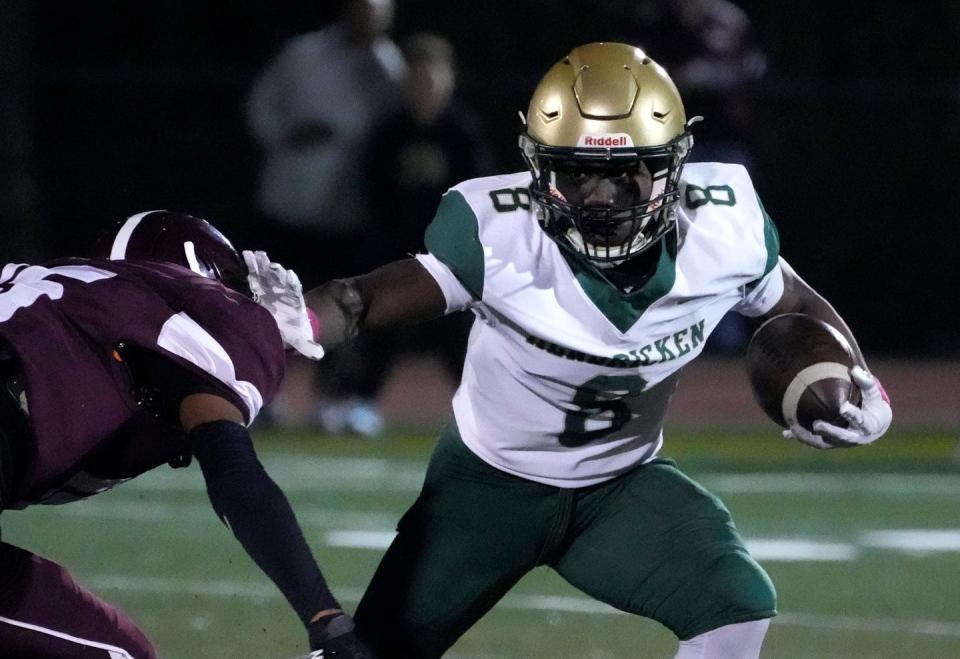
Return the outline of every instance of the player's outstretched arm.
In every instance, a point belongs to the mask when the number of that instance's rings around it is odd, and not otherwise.
[[[758,319],[762,322],[783,313],[803,313],[826,322],[841,332],[850,344],[856,365],[851,369],[851,378],[861,391],[862,399],[860,407],[848,402],[841,407],[841,414],[847,423],[847,428],[842,428],[824,421],[816,421],[813,425],[815,432],[811,432],[798,425],[786,431],[785,436],[819,448],[848,447],[866,445],[880,438],[888,429],[892,421],[892,411],[889,399],[878,379],[870,373],[858,344],[852,332],[830,303],[805,282],[782,258],[780,264],[784,280],[784,292],[779,302],[769,311]]]
[[[411,258],[392,262],[361,276],[330,281],[308,292],[305,297],[307,305],[315,315],[318,322],[316,341],[328,348],[352,338],[360,331],[386,328],[426,321],[443,315],[446,308],[446,300],[438,284],[416,259]]]
[[[344,657],[363,659],[372,657],[354,636],[352,621],[331,593],[308,546],[288,500],[259,462],[240,410],[224,398],[209,393],[196,393],[184,397],[180,407],[180,419],[203,474],[212,506],[254,561],[282,592],[306,626],[312,651],[327,647],[349,647],[353,653],[343,653]]]

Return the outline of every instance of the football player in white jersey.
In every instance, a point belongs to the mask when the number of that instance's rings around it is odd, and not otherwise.
[[[476,313],[461,382],[453,401],[453,419],[441,433],[419,498],[405,516],[356,613],[357,627],[380,657],[438,657],[533,567],[547,564],[584,593],[624,611],[658,620],[679,637],[678,657],[756,657],[775,608],[775,592],[767,575],[750,556],[722,503],[660,456],[664,416],[682,367],[697,357],[722,316],[731,309],[762,320],[785,312],[805,312],[838,327],[853,347],[858,364],[851,375],[863,391],[864,404],[845,408],[846,428],[818,422],[814,433],[795,426],[787,436],[820,448],[869,445],[886,431],[892,417],[889,405],[842,318],[779,257],[779,238],[743,166],[717,163],[684,164],[693,144],[691,125],[675,87],[665,71],[637,47],[600,42],[576,48],[548,72],[532,95],[520,146],[529,171],[466,181],[445,194],[426,233],[427,252],[351,279],[333,281],[307,294],[312,337],[328,348],[362,330],[418,321],[469,308]]]

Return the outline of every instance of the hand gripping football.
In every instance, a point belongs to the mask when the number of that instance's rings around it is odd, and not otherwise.
[[[813,421],[822,420],[843,427],[847,425],[840,413],[840,406],[847,401],[859,406],[861,392],[851,380],[849,369],[855,363],[849,344],[840,332],[828,324],[805,314],[789,313],[771,318],[756,330],[747,348],[746,359],[749,378],[755,398],[767,416],[785,429],[796,423],[812,431]]]

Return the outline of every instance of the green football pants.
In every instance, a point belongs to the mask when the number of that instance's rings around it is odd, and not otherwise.
[[[656,460],[602,484],[578,489],[557,488],[516,477],[488,465],[464,446],[452,422],[443,432],[432,457],[420,495],[398,524],[398,534],[383,558],[355,614],[358,631],[381,659],[416,659],[440,656],[523,576],[537,565],[548,565],[585,594],[627,612],[659,621],[683,640],[724,625],[775,616],[775,592],[767,575],[747,552],[723,504],[667,460]]]

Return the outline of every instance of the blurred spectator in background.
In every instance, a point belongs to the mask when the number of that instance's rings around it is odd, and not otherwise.
[[[608,5],[607,11],[616,14],[617,20],[610,23],[628,25],[622,37],[626,42],[640,44],[646,51],[657,53],[657,58],[671,76],[683,97],[688,116],[704,116],[695,129],[696,149],[692,150],[691,162],[713,162],[736,163],[752,168],[751,131],[755,124],[754,86],[766,72],[766,58],[755,42],[749,18],[741,8],[726,0],[648,0]],[[711,337],[707,350],[721,354],[736,354],[743,350],[751,334],[746,320],[738,314],[727,314]]]
[[[405,38],[400,45],[409,69],[404,86],[404,104],[381,123],[373,133],[368,145],[365,164],[373,222],[385,240],[384,251],[378,257],[393,259],[421,251],[425,224],[435,211],[440,196],[451,186],[467,177],[475,177],[490,170],[490,157],[476,120],[454,102],[456,79],[454,48],[444,37],[428,33],[418,33]]]
[[[246,112],[252,133],[263,148],[265,158],[256,199],[266,225],[259,231],[269,250],[302,275],[305,285],[363,271],[373,264],[359,261],[372,251],[357,246],[378,241],[370,229],[363,185],[362,151],[372,127],[401,104],[401,84],[406,68],[401,52],[387,34],[393,25],[394,0],[346,0],[339,20],[323,29],[296,37],[285,46],[254,83]],[[317,374],[312,364],[292,359],[283,389],[270,413],[281,424],[311,425],[327,406],[329,431],[344,430],[341,412],[353,397],[358,383],[353,375],[364,360],[362,344],[325,359],[320,368],[331,402],[317,409],[314,380]],[[348,428],[369,433],[378,429],[378,420],[358,409],[364,428]]]
[[[688,113],[693,116],[702,115],[705,120],[696,127],[696,149],[692,157],[696,161],[715,161],[751,165],[750,133],[754,117],[754,86],[766,72],[766,58],[755,42],[749,18],[743,10],[727,0],[648,0],[624,4],[617,10],[612,7],[607,11],[618,11],[621,24],[625,12],[632,20],[627,21],[629,42],[636,42],[649,51],[658,53],[658,60],[668,71],[684,98]]]
[[[477,120],[454,101],[456,78],[455,51],[449,41],[436,34],[418,33],[406,37],[400,44],[409,69],[404,86],[404,105],[381,123],[370,139],[365,160],[372,223],[379,238],[378,265],[407,257],[423,251],[423,233],[443,194],[457,182],[489,174],[492,168],[490,153]],[[437,323],[408,328],[377,337],[376,371],[371,372],[366,393],[372,395],[393,358],[403,353],[432,353],[437,355],[453,380],[459,382],[468,335],[473,318],[473,314],[454,314]]]
[[[402,54],[387,34],[393,22],[393,0],[347,0],[340,20],[320,31],[300,35],[289,42],[255,82],[249,99],[248,118],[253,133],[264,149],[265,159],[257,199],[260,210],[281,228],[306,233],[311,242],[322,232],[328,240],[361,236],[366,212],[359,182],[358,150],[365,142],[371,127],[400,104],[400,85],[405,69]],[[315,252],[308,256],[315,271]]]

